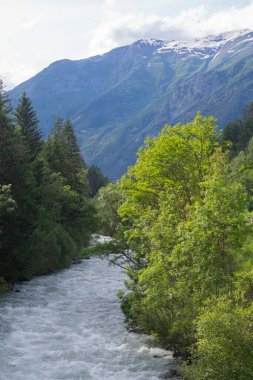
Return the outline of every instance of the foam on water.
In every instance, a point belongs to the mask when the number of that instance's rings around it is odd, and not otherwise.
[[[119,302],[115,294],[117,290],[123,287],[122,282],[124,276],[117,267],[109,266],[105,260],[95,258],[90,260],[86,260],[70,269],[47,276],[38,277],[28,283],[24,283],[17,286],[22,292],[8,294],[0,298],[0,380],[56,380],[60,379],[87,380],[105,380],[109,379],[126,380],[155,380],[164,369],[169,359],[168,352],[150,347],[150,338],[127,332],[124,325],[124,317],[121,312]],[[159,350],[161,357],[154,359]]]

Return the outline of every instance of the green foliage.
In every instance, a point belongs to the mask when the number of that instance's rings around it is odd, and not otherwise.
[[[224,129],[222,137],[223,141],[228,141],[232,142],[231,152],[234,157],[237,154],[241,151],[245,150],[251,137],[253,137],[253,103],[249,103],[246,107],[243,112],[242,118],[232,123],[229,123]]]
[[[21,247],[25,241],[30,232],[30,227],[33,222],[36,215],[34,207],[36,208],[33,196],[33,189],[34,183],[33,178],[32,169],[29,163],[28,154],[25,144],[18,129],[14,126],[11,113],[12,111],[3,88],[0,86],[0,178],[1,188],[5,193],[9,191],[5,186],[11,185],[11,196],[16,203],[15,213],[8,215],[1,215],[1,219],[0,223],[1,227],[0,256],[0,276],[12,281],[17,277],[18,268],[23,259],[23,253],[17,252],[16,247]],[[19,232],[22,225],[23,235]]]
[[[21,97],[15,111],[15,120],[17,125],[21,130],[21,135],[23,136],[24,140],[27,145],[31,159],[34,160],[36,156],[40,153],[43,145],[42,136],[42,132],[37,128],[39,123],[32,105],[31,101],[25,92],[24,92]]]
[[[220,380],[248,380],[253,378],[253,352],[252,348],[253,342],[253,333],[252,329],[253,321],[253,309],[252,305],[243,307],[235,301],[227,300],[225,297],[211,302],[202,310],[196,321],[196,329],[197,345],[193,352],[193,365],[189,366],[185,365],[182,370],[183,378],[189,380],[211,380],[215,379]]]
[[[15,201],[12,197],[11,192],[11,185],[0,185],[0,250],[2,247],[3,237],[2,235],[5,230],[6,226],[12,219],[15,212],[17,206]]]
[[[240,379],[251,379],[252,370],[248,363],[252,359],[250,354],[240,355],[240,369],[235,355],[240,346],[238,330],[241,326],[245,338],[243,350],[247,351],[252,343],[250,327],[253,293],[252,268],[252,229],[248,210],[251,184],[245,180],[246,171],[241,168],[243,164],[250,172],[246,174],[251,178],[250,147],[246,157],[240,157],[230,165],[229,155],[219,143],[220,137],[216,130],[215,120],[211,117],[206,118],[198,114],[194,121],[185,125],[165,126],[158,137],[146,140],[146,147],[140,149],[137,162],[114,188],[101,189],[97,199],[102,194],[102,204],[117,204],[114,213],[108,213],[103,225],[113,223],[112,236],[121,241],[122,246],[128,257],[121,254],[121,265],[125,266],[128,277],[127,285],[128,293],[120,295],[122,306],[129,326],[135,330],[155,335],[178,356],[194,362],[192,366],[184,366],[184,378],[198,380],[207,379],[211,380]],[[110,202],[110,197],[118,191],[122,192],[118,202]],[[236,331],[234,339],[225,343],[225,336],[233,336]],[[242,300],[237,302],[236,294],[239,294]],[[220,339],[216,354],[216,348],[218,336]],[[208,303],[208,299],[217,300],[212,303]]]
[[[96,166],[93,165],[89,167],[88,172],[88,178],[90,189],[90,194],[92,197],[95,196],[100,188],[106,186],[109,182],[108,178],[104,176],[104,175],[101,170],[101,169]]]
[[[61,174],[66,180],[67,184],[71,186],[74,189],[80,192],[86,192],[88,196],[89,188],[87,174],[87,167],[80,153],[80,150],[77,143],[73,127],[70,119],[65,122],[60,118],[58,118],[53,127],[48,139],[45,144],[43,151],[43,155],[51,171]]]
[[[58,268],[69,266],[74,258],[78,256],[82,248],[88,244],[91,234],[95,231],[97,224],[94,207],[89,196],[89,190],[86,166],[81,156],[72,125],[69,119],[65,124],[62,119],[58,119],[48,140],[44,144],[41,139],[41,134],[38,128],[38,120],[27,95],[23,94],[15,113],[16,126],[13,122],[12,112],[5,94],[1,87],[0,96],[0,277],[9,282],[13,282],[19,279],[28,279],[35,275],[50,272]]]
[[[231,165],[231,170],[234,176],[242,183],[246,190],[248,195],[249,207],[251,211],[253,208],[253,152],[253,138],[251,138],[247,146],[244,151],[242,151],[232,160]]]
[[[101,233],[105,235],[112,236],[116,236],[117,232],[122,229],[121,226],[121,220],[118,211],[118,209],[123,200],[123,194],[119,187],[112,183],[110,183],[106,186],[101,188],[98,193],[95,199],[95,204],[100,222],[101,228]]]
[[[4,218],[3,217],[13,213],[15,211],[16,205],[16,204],[14,200],[11,195],[11,185],[0,185],[0,218]]]
[[[226,128],[222,140],[216,130],[215,118],[198,115],[193,121],[185,125],[165,126],[157,138],[146,138],[146,146],[139,150],[137,162],[117,184],[110,183],[98,189],[107,182],[98,168],[92,167],[88,170],[81,156],[71,122],[58,118],[48,139],[41,150],[31,152],[29,128],[14,125],[6,96],[2,90],[0,100],[0,275],[5,280],[12,281],[47,272],[70,265],[72,259],[79,255],[97,227],[96,213],[100,222],[100,232],[113,238],[110,242],[90,248],[85,254],[99,254],[126,270],[128,278],[126,285],[129,292],[120,294],[123,309],[129,326],[136,331],[153,334],[185,361],[182,371],[183,377],[188,380],[247,380],[253,377],[252,336],[253,266],[252,212],[253,206],[253,141],[246,146],[252,134],[252,105],[244,112],[244,119]],[[223,143],[228,140],[233,142],[233,153],[246,149],[229,163],[228,144]],[[27,98],[23,98],[17,112],[22,115],[24,99],[28,102],[35,131],[37,127],[36,117]],[[89,194],[96,195],[91,202]],[[155,72],[158,79],[161,73]]]

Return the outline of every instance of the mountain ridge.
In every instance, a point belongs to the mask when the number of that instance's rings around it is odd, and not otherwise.
[[[9,94],[15,105],[21,93],[25,90],[31,98],[39,117],[44,134],[47,135],[52,124],[57,116],[72,118],[84,156],[88,163],[99,165],[110,178],[118,178],[126,171],[127,165],[134,163],[136,150],[143,144],[146,135],[155,136],[165,123],[187,122],[199,111],[206,115],[211,114],[218,118],[220,127],[238,117],[243,107],[253,99],[253,31],[247,29],[218,34],[193,41],[168,41],[152,39],[148,40],[142,39],[128,45],[114,49],[104,54],[75,61],[66,59],[54,62],[34,77],[11,90]]]

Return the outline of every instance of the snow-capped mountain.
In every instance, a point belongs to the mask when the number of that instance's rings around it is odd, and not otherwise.
[[[154,40],[156,39],[145,40],[143,39],[139,41],[138,40],[139,44],[147,45],[155,48],[154,54],[174,53],[179,54],[185,58],[190,57],[194,57],[202,59],[209,59],[214,57],[221,52],[225,45],[232,48],[228,51],[231,53],[235,51],[239,52],[245,48],[249,48],[253,43],[253,32],[248,29],[244,29],[230,32],[222,33],[218,35],[214,35],[208,36],[202,39],[189,40],[185,41],[179,41],[171,40],[173,41]]]
[[[198,110],[207,115],[212,114],[218,118],[218,122],[221,127],[238,117],[242,109],[248,102],[253,101],[253,30],[238,30],[191,41],[140,40],[128,46],[117,48],[105,54],[78,61],[63,60],[55,62],[34,77],[12,90],[9,94],[15,103],[22,92],[26,91],[30,96],[38,113],[44,133],[47,134],[55,118],[59,115],[72,118],[87,162],[98,164],[112,178],[119,177],[126,169],[127,165],[134,162],[137,149],[143,142],[146,136],[156,134],[166,122],[172,123],[189,121]]]

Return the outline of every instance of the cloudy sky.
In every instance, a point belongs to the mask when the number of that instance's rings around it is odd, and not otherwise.
[[[130,43],[142,38],[179,39],[190,39],[226,31],[244,28],[253,29],[253,0],[0,0],[0,74],[9,88],[29,78],[54,61],[62,58],[79,59],[102,53],[115,47]]]

